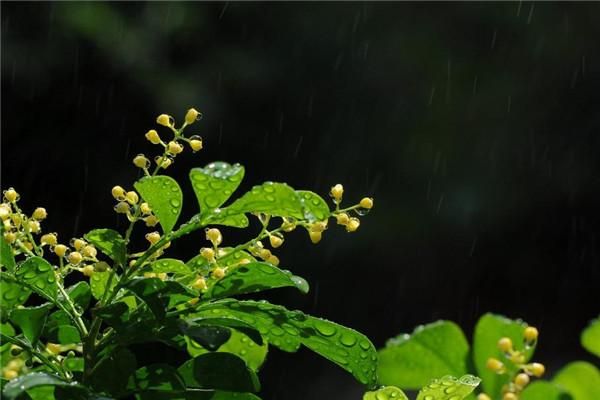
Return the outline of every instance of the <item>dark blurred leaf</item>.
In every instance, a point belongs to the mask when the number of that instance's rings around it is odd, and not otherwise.
[[[25,338],[27,338],[32,345],[35,346],[43,330],[49,311],[53,306],[52,304],[45,304],[40,306],[19,308],[13,310],[10,315],[10,320],[21,329]]]
[[[118,397],[124,393],[130,376],[134,373],[137,367],[136,359],[132,352],[125,348],[121,347],[103,357],[94,367],[90,382],[95,391],[108,393],[112,396]]]
[[[243,360],[233,354],[227,353],[207,353],[194,358],[183,364],[178,370],[187,387],[209,388],[239,392],[256,392],[260,390],[260,385],[257,376],[252,370],[248,368]]]
[[[67,382],[57,377],[57,376],[41,372],[34,372],[19,377],[7,383],[4,387],[2,393],[4,400],[15,400],[29,389],[40,386],[54,386],[67,387],[81,393],[86,393],[87,389],[75,382]]]

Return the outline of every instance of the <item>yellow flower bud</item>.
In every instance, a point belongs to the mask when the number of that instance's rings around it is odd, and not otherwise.
[[[190,125],[191,124],[198,120],[201,115],[198,111],[193,108],[190,108],[187,112],[185,116],[185,120],[186,124]]]
[[[269,259],[272,255],[271,251],[267,249],[260,249],[258,252],[258,256],[264,260],[265,260]]]
[[[137,204],[139,200],[139,198],[138,194],[134,191],[130,191],[125,194],[126,201],[132,205]]]
[[[23,215],[21,214],[12,214],[11,217],[11,219],[13,223],[16,227],[20,227],[22,223],[23,219]]]
[[[503,337],[498,341],[498,345],[497,343],[499,349],[504,352],[508,352],[512,350],[513,346],[511,339],[507,337]]]
[[[344,189],[342,185],[340,184],[335,184],[331,189],[330,194],[333,199],[337,202],[341,201],[341,200],[343,196]]]
[[[318,232],[322,232],[326,230],[327,229],[328,221],[319,221],[310,225],[309,228],[310,231]]]
[[[310,239],[313,244],[316,244],[321,241],[322,237],[322,232],[314,231],[309,231],[309,233]]]
[[[518,398],[516,394],[511,392],[506,392],[508,393],[504,393],[502,400],[518,400]]]
[[[85,276],[90,277],[92,276],[95,271],[94,267],[91,265],[87,265],[81,269],[81,271]]]
[[[39,221],[35,220],[29,220],[28,223],[29,232],[36,233],[40,232],[41,228]]]
[[[146,139],[152,143],[153,144],[160,144],[161,142],[160,136],[159,135],[156,130],[149,130],[145,135]]]
[[[152,211],[148,203],[144,202],[140,204],[140,211],[145,215],[149,215],[151,212]]]
[[[159,166],[164,169],[168,168],[172,163],[173,162],[171,158],[164,156],[159,156],[155,157],[155,163]]]
[[[296,229],[297,225],[296,225],[295,221],[286,219],[287,218],[283,218],[283,221],[281,227],[284,232],[290,232]]]
[[[139,168],[146,169],[150,166],[150,160],[147,158],[142,154],[138,154],[138,155],[134,157],[133,162],[134,165]]]
[[[207,289],[207,287],[206,280],[202,277],[197,278],[192,285],[192,288],[203,291]]]
[[[13,232],[5,232],[3,236],[5,241],[10,244],[14,243],[16,241],[17,237],[17,235]]]
[[[159,279],[163,280],[163,281],[167,279],[168,276],[166,272],[165,274],[164,272],[162,273],[158,273],[157,276]]]
[[[360,224],[360,220],[357,218],[353,218],[355,217],[351,218],[346,226],[347,233],[348,232],[354,232],[359,228]]]
[[[48,245],[53,246],[57,244],[57,238],[56,234],[52,233],[48,233],[50,234],[45,234],[41,236],[40,241],[42,245]]]
[[[373,199],[371,198],[366,197],[362,199],[361,200],[359,204],[362,208],[369,210],[373,207]]]
[[[157,217],[153,215],[149,215],[151,216],[146,217],[143,219],[147,227],[152,227],[156,226],[159,221]]]
[[[175,155],[180,154],[183,150],[184,149],[182,145],[176,141],[170,141],[167,146],[167,152],[173,155]]]
[[[67,256],[68,262],[74,265],[80,264],[83,259],[83,257],[80,252],[74,251],[73,251]]]
[[[61,350],[61,346],[58,344],[50,343],[49,341],[46,346],[46,350],[50,353],[56,354],[54,355],[60,354]]]
[[[203,148],[203,142],[201,137],[196,135],[191,137],[190,138],[188,142],[193,152],[197,152]]]
[[[71,246],[72,246],[76,249],[74,250],[80,251],[86,244],[87,246],[87,242],[82,239],[78,238],[74,238],[70,241]]]
[[[162,114],[157,117],[156,122],[160,125],[168,127],[172,127],[174,124],[174,119],[170,115],[164,114]]]
[[[83,247],[81,251],[84,257],[91,258],[95,258],[97,255],[97,250],[94,246],[90,245],[87,245]]]
[[[9,205],[5,203],[1,203],[0,206],[0,219],[4,221],[5,220],[10,216],[11,210],[10,206]]]
[[[336,215],[337,224],[345,226],[346,225],[350,222],[350,218],[347,213],[341,213]]]
[[[280,262],[279,258],[275,255],[271,255],[266,261],[271,264],[275,266],[278,266]]]
[[[19,375],[18,371],[17,371],[10,369],[4,369],[2,373],[3,373],[3,377],[7,380],[9,380],[9,381],[18,377]]]
[[[477,396],[477,400],[492,400],[487,394],[483,393],[482,393]]]
[[[515,377],[514,382],[520,389],[524,388],[530,381],[530,379],[528,375],[524,373],[520,373]]]
[[[504,369],[504,366],[502,362],[497,359],[493,358],[489,358],[486,363],[486,367],[491,370],[498,373],[502,373]]]
[[[12,203],[13,203],[19,200],[20,196],[12,187],[4,191],[4,198],[7,202]]]
[[[541,377],[544,373],[545,371],[545,367],[543,364],[539,363],[532,363],[530,366],[530,370],[533,375],[537,377]]]
[[[160,234],[159,233],[155,231],[156,232],[151,232],[146,234],[145,237],[151,244],[152,245],[156,244],[161,238]]]
[[[206,229],[206,239],[212,242],[213,245],[216,246],[220,245],[222,241],[222,236],[220,231],[216,228]]]
[[[59,244],[54,247],[54,253],[59,257],[64,257],[67,252],[68,249],[67,246],[66,246],[62,244]]]
[[[210,262],[214,262],[215,260],[215,253],[213,249],[209,248],[202,248],[200,251],[200,255],[205,259]]]
[[[276,235],[270,235],[269,238],[270,243],[273,248],[277,248],[281,246],[282,245],[284,240],[283,237]]]
[[[530,326],[524,329],[524,339],[529,342],[533,342],[533,341],[537,340],[539,334],[538,330],[534,327]]]
[[[41,207],[39,207],[35,209],[32,215],[33,218],[37,220],[42,220],[46,218],[47,217],[47,213],[45,208]]]
[[[521,352],[517,351],[510,355],[510,360],[515,364],[521,364],[525,362],[525,356]]]
[[[130,209],[130,207],[128,203],[124,201],[120,201],[122,202],[117,203],[114,208],[117,213],[121,214],[125,214],[129,213]]]
[[[111,191],[112,195],[116,200],[121,201],[125,199],[125,190],[120,186],[114,186]]]
[[[212,272],[212,276],[216,279],[222,279],[225,275],[225,271],[223,268],[217,267]]]

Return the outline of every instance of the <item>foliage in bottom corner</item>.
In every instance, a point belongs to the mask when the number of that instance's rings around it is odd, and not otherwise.
[[[2,399],[62,400],[135,398],[140,399],[256,399],[260,386],[257,374],[271,346],[292,353],[305,346],[338,365],[371,390],[376,384],[377,351],[367,337],[347,327],[263,301],[237,300],[231,297],[290,286],[305,294],[309,289],[307,281],[279,267],[279,258],[272,253],[283,244],[286,234],[298,228],[306,230],[312,244],[320,241],[331,219],[351,233],[357,231],[360,217],[373,207],[373,199],[364,197],[359,203],[342,209],[343,186],[337,184],[331,190],[333,210],[317,193],[295,189],[283,183],[267,182],[228,202],[245,175],[243,166],[218,162],[190,170],[190,180],[200,211],[189,220],[177,226],[184,199],[179,184],[164,173],[187,145],[195,153],[204,147],[200,136],[184,136],[184,129],[198,120],[200,113],[190,108],[181,127],[176,128],[172,117],[162,114],[156,119],[171,138],[149,129],[145,137],[160,149],[154,164],[141,153],[132,160],[143,174],[130,191],[116,185],[112,190],[116,212],[127,218],[127,227],[123,234],[111,229],[96,229],[62,244],[55,233],[41,233],[46,210],[40,207],[28,214],[20,209],[18,192],[11,188],[4,191],[0,211],[1,316],[0,341]],[[144,343],[160,343],[190,356],[184,364],[143,363],[132,347]],[[188,261],[166,257],[172,243],[182,237],[201,230],[207,243]],[[250,217],[256,217],[259,233],[245,242],[227,245],[218,227],[248,228]],[[142,228],[147,230],[145,241],[132,239]]]
[[[379,361],[378,370],[380,382],[386,385],[393,385],[403,389],[417,389],[425,384],[431,376],[450,374],[459,376],[470,372],[478,375],[482,382],[482,390],[476,400],[600,400],[600,371],[593,364],[583,361],[571,362],[556,373],[551,381],[539,380],[532,382],[532,378],[544,376],[545,366],[536,362],[530,362],[538,341],[538,330],[519,320],[512,320],[502,316],[488,313],[481,318],[475,328],[473,346],[469,345],[463,332],[457,325],[449,321],[440,321],[417,327],[412,334],[403,334],[389,340],[386,346],[379,350]],[[594,320],[581,334],[582,345],[593,354],[600,355],[600,320]]]

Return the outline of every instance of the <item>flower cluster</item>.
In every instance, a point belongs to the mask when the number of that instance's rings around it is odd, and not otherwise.
[[[112,196],[118,202],[114,207],[115,213],[126,215],[129,221],[133,222],[142,219],[148,227],[153,227],[157,225],[159,221],[157,217],[152,212],[152,210],[147,202],[140,202],[140,198],[136,191],[126,191],[122,186],[114,186],[111,191]]]
[[[36,241],[35,237],[42,233],[41,223],[47,217],[47,213],[45,209],[41,207],[36,208],[30,216],[22,212],[18,204],[20,196],[16,190],[11,187],[3,192],[3,201],[0,205],[0,218],[2,222],[3,240],[12,246],[17,253],[36,254],[41,254],[39,242],[50,241],[56,238],[56,234],[50,234],[44,235]]]
[[[505,357],[504,362],[495,358],[489,358],[486,364],[487,368],[499,374],[505,374],[511,371],[516,371],[511,381],[502,388],[503,396],[502,400],[518,400],[520,394],[530,381],[530,377],[540,377],[545,373],[545,368],[543,364],[534,362],[525,364],[525,353],[533,347],[537,341],[539,333],[535,327],[529,326],[524,329],[523,334],[523,350],[518,350],[513,347],[513,343],[511,339],[507,337],[501,338],[498,342],[498,347]],[[477,400],[491,400],[487,394],[483,393],[478,396]]]

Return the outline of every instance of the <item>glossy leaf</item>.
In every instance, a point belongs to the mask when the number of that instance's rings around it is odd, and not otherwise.
[[[326,220],[330,215],[330,210],[328,205],[325,200],[314,192],[309,191],[297,190],[296,193],[302,205],[303,212],[304,218],[310,222],[321,221]]]
[[[505,317],[488,313],[481,317],[475,328],[473,346],[473,359],[478,376],[482,379],[483,390],[493,398],[500,397],[502,386],[508,383],[511,373],[503,374],[497,374],[486,367],[487,360],[491,357],[504,361],[506,356],[499,350],[497,344],[499,339],[503,337],[507,337],[511,339],[516,349],[523,350],[523,331],[527,325],[521,321],[511,320]],[[526,362],[530,359],[534,349],[533,347],[524,353]],[[511,363],[505,361],[505,365],[510,372],[514,372]]]
[[[0,287],[0,292],[2,300],[1,305],[3,309],[3,313],[9,311],[18,305],[24,304],[32,293],[29,289],[16,282],[13,280],[9,280],[10,275],[1,272]]]
[[[43,330],[49,311],[53,306],[52,304],[46,304],[35,307],[18,308],[13,310],[10,315],[10,321],[20,328],[23,334],[32,345],[35,346]]]
[[[426,386],[421,389],[417,397],[417,400],[460,400],[470,395],[482,380],[472,375],[465,375],[458,379],[451,376],[446,376],[439,379],[434,379]]]
[[[285,351],[291,352],[296,351],[302,344],[348,371],[363,384],[374,385],[376,381],[377,354],[371,342],[363,335],[353,330],[323,319],[316,318],[297,311],[290,311],[281,306],[270,304],[265,302],[224,300],[202,306],[196,316],[204,316],[208,317],[227,316],[240,319],[256,327],[269,343]]]
[[[260,390],[260,384],[257,376],[254,371],[247,367],[245,362],[240,358],[232,354],[215,352],[216,353],[207,353],[194,358],[183,364],[178,370],[179,374],[184,380],[186,386],[203,388],[216,389],[239,392],[256,392]]]
[[[66,291],[68,295],[72,302],[83,310],[87,309],[88,306],[91,299],[91,289],[88,283],[84,281],[80,281],[68,288]],[[59,293],[59,302],[63,297]]]
[[[81,338],[78,330],[74,326],[68,325],[61,325],[56,329],[57,339],[58,343],[63,344],[72,344],[81,343]]]
[[[402,390],[396,387],[392,386],[387,386],[374,391],[366,392],[363,396],[363,400],[409,400]]]
[[[126,256],[127,250],[125,241],[119,233],[110,229],[95,229],[84,235],[84,238],[89,242],[95,245],[101,252],[109,257],[121,266],[125,266],[126,262]]]
[[[66,387],[83,392],[87,392],[85,388],[75,382],[67,382],[54,375],[42,372],[33,372],[19,377],[8,382],[4,387],[2,394],[3,399],[8,400],[16,400],[21,395],[30,389],[41,386],[45,386]]]
[[[205,214],[212,210],[221,206],[232,194],[237,188],[241,182],[244,176],[244,167],[238,164],[229,164],[225,162],[214,162],[209,164],[204,168],[195,168],[190,171],[190,179],[202,213]]]
[[[57,296],[57,290],[56,279],[52,265],[42,258],[37,256],[29,258],[18,267],[15,273],[16,277],[28,285],[30,289],[50,300],[56,300]]]
[[[378,368],[379,382],[386,385],[393,385],[406,389],[419,389],[428,383],[432,376],[441,376],[448,375],[461,376],[467,373],[467,360],[469,349],[468,343],[461,329],[451,321],[439,321],[423,326],[417,327],[412,334],[403,334],[387,342],[386,347],[379,351],[379,363]]]
[[[305,293],[308,291],[308,285],[304,279],[292,275],[283,271],[269,263],[261,262],[255,262],[240,266],[215,283],[206,294],[206,298],[223,298],[238,294],[253,293],[270,289],[284,287],[295,287]]]
[[[231,336],[228,341],[215,350],[221,352],[225,352],[234,354],[243,359],[251,370],[257,371],[261,367],[265,360],[268,352],[268,344],[265,342],[260,345],[243,333],[236,330],[231,330]],[[210,351],[198,343],[188,338],[186,340],[188,353],[194,357],[199,355],[208,353]]]
[[[116,351],[112,352],[100,360],[94,368],[94,372],[91,377],[91,384],[95,391],[109,393],[114,396],[118,397],[124,393],[130,376],[136,371],[136,359],[132,352],[124,348],[118,348]]]
[[[544,381],[535,381],[526,387],[521,393],[519,397],[520,400],[579,400],[572,397],[563,389],[559,386],[550,382]]]
[[[591,321],[589,325],[584,329],[581,335],[581,343],[584,348],[596,356],[600,357],[600,318]]]
[[[107,290],[107,286],[110,278],[111,271],[104,271],[102,272],[94,272],[90,279],[90,286],[92,295],[95,299],[100,300],[104,294],[105,290]],[[116,285],[119,277],[115,274],[110,285],[110,290],[113,290]]]
[[[170,273],[186,275],[193,271],[181,261],[176,259],[165,258],[153,262],[151,266],[151,270],[156,273]]]
[[[202,317],[194,319],[189,319],[181,322],[191,326],[198,326],[202,325],[215,326],[221,326],[234,329],[245,334],[247,336],[254,342],[259,345],[263,345],[263,339],[259,331],[251,324],[249,324],[241,319],[229,317],[210,317]]]
[[[9,272],[13,272],[16,265],[12,248],[4,239],[4,225],[0,223],[0,267],[5,267]]]
[[[182,327],[182,332],[188,337],[199,344],[204,348],[210,351],[215,351],[231,338],[231,329],[215,325],[197,324],[184,324]]]
[[[170,232],[174,227],[181,212],[183,197],[180,187],[174,179],[168,176],[156,176],[152,177],[145,177],[136,182],[134,186],[141,196],[149,205],[154,213],[158,218],[164,233]]]
[[[587,362],[581,361],[577,361],[568,364],[557,373],[553,378],[553,382],[563,388],[572,396],[574,400],[596,400],[600,399],[600,372],[597,367]]]

